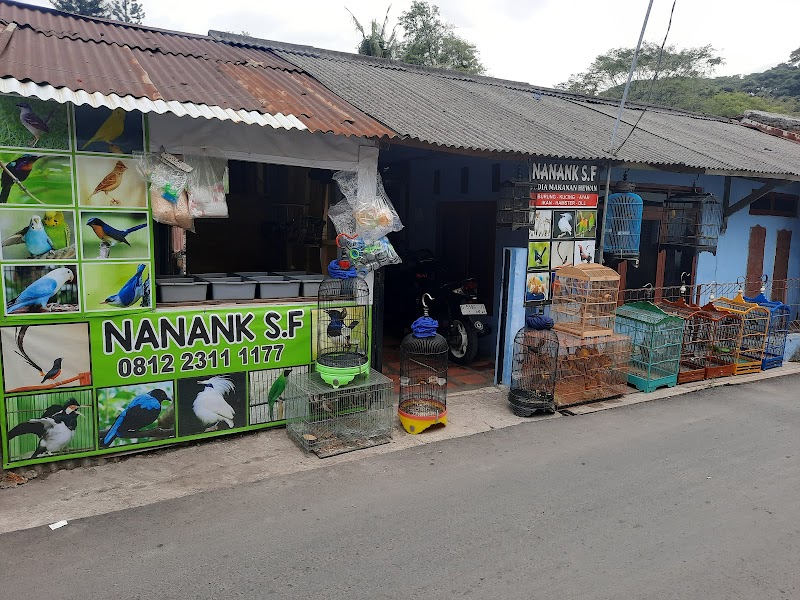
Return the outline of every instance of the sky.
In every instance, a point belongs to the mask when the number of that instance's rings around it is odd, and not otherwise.
[[[444,19],[456,25],[456,33],[477,45],[483,63],[491,76],[545,86],[552,86],[585,69],[597,55],[613,47],[634,47],[637,41],[649,0],[435,0]],[[354,51],[359,39],[345,4],[366,27],[372,18],[382,19],[390,2],[392,21],[411,5],[411,0],[333,0],[293,0],[289,2],[242,0],[211,1],[207,0],[141,0],[146,12],[145,25],[205,35],[211,29],[239,32],[246,31],[255,37],[350,52]],[[745,74],[764,70],[786,60],[792,50],[800,47],[800,34],[793,36],[787,24],[800,22],[800,0],[758,0],[756,14],[753,2],[742,0],[677,0],[668,43],[683,47],[712,44],[727,63],[716,70],[717,75]],[[644,39],[660,44],[666,32],[672,0],[655,0]],[[50,5],[44,0],[35,0],[33,4]]]

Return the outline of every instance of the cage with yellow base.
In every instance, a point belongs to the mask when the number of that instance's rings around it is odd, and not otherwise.
[[[723,297],[713,301],[714,307],[721,311],[739,316],[743,322],[737,342],[738,352],[734,364],[734,375],[760,372],[762,368],[765,352],[770,321],[769,308],[745,301],[741,289],[733,299]]]

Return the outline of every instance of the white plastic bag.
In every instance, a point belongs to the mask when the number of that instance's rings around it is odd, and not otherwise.
[[[204,155],[184,156],[184,161],[193,168],[189,175],[187,188],[190,214],[195,218],[228,218],[228,210],[225,191],[225,175],[227,168],[227,160],[209,157]]]

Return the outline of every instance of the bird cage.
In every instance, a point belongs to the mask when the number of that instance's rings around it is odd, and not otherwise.
[[[412,332],[403,339],[400,345],[401,359],[398,413],[401,424],[408,433],[416,434],[435,424],[447,424],[447,409],[446,405],[449,344],[445,338],[435,332],[439,323],[429,317],[426,297],[433,299],[426,293],[422,300],[425,314],[412,324]]]
[[[627,381],[640,390],[648,393],[662,386],[672,387],[677,384],[684,324],[682,318],[670,315],[650,302],[643,301],[626,304],[616,310],[615,328],[616,332],[631,337],[631,358],[629,363]]]
[[[734,365],[734,375],[760,372],[765,355],[765,351],[770,320],[769,308],[745,301],[740,290],[735,298],[731,299],[723,297],[713,301],[714,306],[722,311],[741,316],[742,324],[738,345],[738,355]]]
[[[582,265],[560,267],[556,272],[552,295],[551,316],[555,322],[554,329],[585,338],[609,335],[614,332],[614,321],[618,300],[620,276],[616,271],[598,264],[582,264]]]
[[[511,226],[514,230],[532,225],[532,217],[531,202],[534,186],[532,182],[523,180],[505,181],[501,186],[498,202],[497,225],[502,226]]]
[[[712,334],[712,351],[708,358],[706,370],[706,379],[730,376],[734,374],[739,352],[739,341],[742,335],[743,319],[741,315],[719,310],[714,305],[712,301],[701,308],[706,313],[711,317],[713,325]]]
[[[288,375],[285,396],[285,415],[288,435],[304,449],[322,458],[390,442],[394,418],[392,396],[393,384],[390,379],[370,368],[364,377],[337,388],[332,389],[319,373],[302,373]]]
[[[770,318],[762,369],[765,370],[782,366],[790,321],[790,308],[785,304],[778,301],[769,301],[762,292],[754,298],[744,297],[745,301],[757,304],[768,309],[770,313]]]
[[[604,241],[603,252],[620,259],[638,259],[639,253],[643,211],[643,199],[631,191],[610,194],[607,201],[604,229]]]
[[[329,268],[329,272],[338,276],[330,276],[321,282],[318,292],[316,370],[325,382],[334,387],[346,384],[369,370],[369,286],[363,278],[355,275],[355,270],[338,268],[333,263]]]
[[[617,397],[627,393],[627,368],[631,354],[631,339],[627,336],[614,333],[603,337],[585,338],[558,331],[558,365],[555,390],[555,401],[557,409],[564,408],[572,405]]]
[[[713,350],[713,343],[714,321],[711,315],[697,306],[687,304],[682,297],[673,302],[663,300],[656,305],[667,313],[681,318],[683,322],[683,331],[680,364],[677,382],[681,384],[705,379],[709,358]]]
[[[718,241],[723,220],[723,211],[721,203],[711,194],[694,194],[675,196],[667,199],[664,203],[660,227],[659,244],[666,246],[694,247],[697,251],[716,252]]]
[[[508,399],[514,414],[523,417],[530,417],[538,410],[555,413],[555,400],[554,395],[557,371],[559,341],[558,336],[552,329],[552,320],[541,317],[528,318],[527,326],[519,330],[515,336],[512,363],[511,381]]]

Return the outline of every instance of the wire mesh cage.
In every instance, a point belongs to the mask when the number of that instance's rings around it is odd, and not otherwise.
[[[523,417],[533,416],[537,410],[555,413],[555,388],[558,364],[559,339],[557,333],[549,329],[536,329],[525,327],[517,332],[514,343],[511,378],[508,400],[515,415]]]
[[[715,306],[712,301],[703,306],[702,310],[710,316],[713,324],[712,335],[712,349],[707,361],[706,374],[706,379],[730,376],[734,374],[738,359],[743,326],[743,319],[741,315],[719,310]]]
[[[770,317],[764,354],[764,358],[762,362],[762,369],[765,370],[782,366],[784,358],[785,348],[790,325],[791,315],[790,307],[781,302],[768,300],[762,291],[757,297],[744,297],[744,301],[760,305],[769,310]]]
[[[620,192],[611,194],[608,198],[604,229],[605,229],[604,252],[620,259],[637,259],[639,255],[640,242],[643,212],[643,200],[639,195],[632,192]]]
[[[660,245],[671,246],[693,247],[699,251],[716,252],[718,241],[723,220],[723,211],[721,203],[711,194],[694,194],[683,196],[676,196],[665,200],[660,227],[659,239]]]
[[[390,442],[393,423],[392,380],[370,368],[365,377],[332,390],[318,373],[292,374],[288,377],[285,398],[286,425],[289,436],[307,451],[312,452],[321,458]]]
[[[719,310],[740,316],[742,321],[737,347],[738,352],[734,364],[734,375],[760,372],[764,358],[770,319],[770,313],[766,307],[744,301],[741,291],[732,299],[722,297],[713,301],[714,306]]]
[[[650,392],[662,386],[672,387],[677,385],[683,333],[683,319],[670,315],[650,302],[634,302],[617,308],[615,324],[616,332],[631,337],[631,357],[628,369],[628,381],[641,391]]]
[[[362,277],[347,278],[343,279],[328,277],[320,285],[318,294],[316,370],[325,382],[334,387],[349,383],[357,376],[365,374],[369,369],[369,286]]]
[[[584,338],[562,332],[557,332],[559,342],[558,351],[558,366],[555,390],[555,401],[557,409],[564,408],[572,405],[617,397],[625,394],[628,389],[627,382],[627,368],[631,354],[631,339],[627,336],[614,333],[607,336],[595,338]]]
[[[528,227],[532,224],[534,211],[530,208],[533,191],[533,182],[521,180],[505,181],[501,186],[497,208],[497,226],[510,226],[514,229]]]
[[[705,380],[709,357],[713,351],[713,344],[714,322],[712,316],[698,307],[687,303],[682,297],[674,301],[663,300],[656,305],[667,313],[683,319],[683,331],[679,370],[677,380],[679,384],[697,381]]]
[[[449,346],[445,338],[437,334],[431,337],[416,337],[413,333],[406,336],[400,344],[401,359],[398,415],[405,430],[409,433],[416,434],[433,425],[447,423],[447,377]]]
[[[618,305],[619,285],[620,276],[616,271],[598,264],[584,264],[586,265],[561,267],[555,272],[550,313],[555,323],[554,329],[581,337],[588,338],[609,335],[614,332],[615,311]]]

